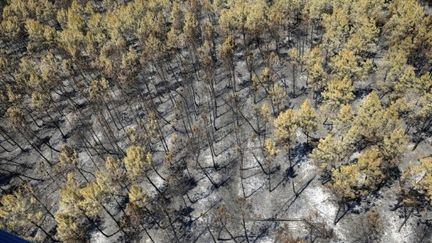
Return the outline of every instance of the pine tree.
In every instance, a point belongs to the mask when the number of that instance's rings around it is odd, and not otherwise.
[[[354,53],[354,55],[363,55],[368,52],[372,52],[376,50],[377,47],[376,44],[378,38],[379,30],[375,23],[375,19],[371,18],[370,16],[366,16],[361,13],[361,16],[355,18],[354,21],[353,33],[347,42],[346,47],[348,50],[352,50]]]
[[[55,240],[48,230],[43,228],[43,218],[45,214],[41,207],[33,196],[29,195],[23,189],[19,189],[12,194],[6,194],[2,196],[0,200],[1,204],[0,209],[0,224],[4,226],[13,232],[18,233],[28,239],[31,240],[44,241],[41,239],[33,238],[31,231],[36,230],[40,230],[48,237],[52,240]]]
[[[17,107],[11,107],[7,109],[6,114],[6,115],[14,128],[19,129],[23,126],[25,125],[25,119],[24,115],[21,110]]]
[[[235,69],[234,57],[235,47],[235,43],[234,38],[232,35],[228,35],[228,36],[224,41],[219,51],[220,58],[221,58],[226,69],[230,72],[231,86],[233,87],[233,91],[236,91]]]
[[[127,150],[126,157],[124,157],[123,161],[125,165],[128,178],[133,182],[138,180],[141,175],[144,175],[148,181],[159,194],[162,194],[162,192],[154,183],[151,179],[148,174],[150,169],[153,169],[160,178],[165,181],[165,178],[161,176],[161,175],[156,169],[153,164],[153,158],[151,153],[144,151],[143,147],[135,146],[130,146]]]
[[[403,172],[400,181],[400,191],[398,197],[398,202],[396,206],[401,209],[405,218],[399,228],[400,231],[414,212],[421,212],[415,215],[427,220],[427,210],[432,204],[432,178],[431,174],[432,168],[432,157],[428,156],[429,157],[420,158],[419,161],[414,162],[410,162]]]
[[[27,44],[28,49],[31,51],[35,50],[44,46],[46,46],[43,44],[52,44],[54,41],[56,37],[56,33],[55,29],[49,26],[44,25],[37,21],[32,19],[27,19],[25,25],[27,32],[29,35],[31,41]]]
[[[257,40],[258,44],[261,42],[257,39],[259,39],[260,35],[264,32],[267,25],[267,19],[266,14],[268,10],[267,6],[266,1],[259,0],[257,1],[253,1],[248,3],[248,5],[246,9],[247,13],[247,19],[244,26],[247,31],[253,39]]]
[[[140,67],[139,62],[139,58],[138,54],[134,48],[130,47],[126,53],[123,53],[121,60],[121,65],[120,67],[121,71],[119,77],[120,80],[124,83],[132,83],[134,82],[134,78],[138,75],[140,69],[138,68]],[[110,86],[108,85],[103,85],[108,88]],[[103,84],[105,81],[101,80]]]
[[[294,110],[292,109],[288,109],[285,111],[280,113],[276,119],[274,120],[275,134],[276,137],[278,141],[285,145],[290,145],[290,143],[294,140],[295,132],[297,128],[296,119],[296,114]]]
[[[269,95],[273,105],[275,109],[274,108],[274,113],[278,113],[280,108],[287,96],[287,94],[282,86],[278,84],[276,84],[272,86],[272,87],[269,91]]]
[[[385,23],[384,29],[386,38],[390,46],[396,45],[400,45],[406,37],[408,38],[418,31],[424,21],[423,22],[425,13],[423,8],[418,1],[414,0],[403,1],[401,0],[391,2],[390,7],[391,18]]]
[[[261,106],[260,106],[257,104],[255,109],[257,114],[257,124],[258,129],[261,125],[260,126],[260,121],[262,121],[263,125],[262,132],[260,128],[260,130],[264,137],[266,136],[267,128],[268,124],[272,122],[273,120],[273,116],[270,105],[267,104],[269,103],[265,103]]]
[[[108,81],[104,78],[100,79],[96,79],[91,82],[89,89],[89,93],[90,99],[95,100],[99,100],[106,95],[105,93],[107,90],[109,86]]]
[[[353,1],[351,4],[352,12],[351,16],[354,21],[363,21],[358,19],[359,18],[363,16],[367,16],[375,20],[380,20],[378,19],[382,18],[383,13],[383,9],[385,6],[385,0],[356,0],[358,1]]]
[[[322,54],[321,47],[317,46],[308,50],[306,53],[304,58],[308,75],[307,85],[309,85],[312,89],[314,93],[314,97],[317,93],[321,93],[321,92],[325,86],[326,77],[326,73],[323,67],[324,63],[324,58]]]
[[[183,13],[181,9],[180,5],[178,1],[173,1],[170,16],[172,24],[172,26],[175,30],[179,30],[178,31],[183,29]]]
[[[25,22],[30,19],[33,19],[43,24],[52,23],[55,18],[54,14],[58,11],[57,10],[54,4],[48,0],[34,1],[36,0],[18,0],[11,4],[5,4],[4,8],[2,5],[2,19],[0,27],[1,27],[4,36],[11,40],[22,37],[25,31]]]
[[[384,92],[388,92],[394,90],[394,86],[396,85],[399,78],[403,73],[407,63],[408,59],[408,54],[405,49],[399,48],[390,48],[384,55],[382,64],[381,69],[384,73],[384,80],[378,83],[380,87]]]
[[[379,141],[382,137],[382,133],[385,132],[383,128],[385,123],[390,122],[385,120],[385,111],[378,96],[376,92],[371,92],[363,101],[358,110],[356,120],[355,118],[354,125],[360,129],[360,133],[364,138],[365,142],[374,142]]]
[[[369,58],[363,61],[359,57],[355,55],[353,51],[343,48],[338,54],[331,58],[330,66],[331,66],[336,77],[340,79],[349,79],[357,81],[363,79],[370,71],[372,67],[372,62]]]
[[[271,35],[275,41],[275,48],[277,52],[279,49],[281,34],[281,32],[286,25],[287,20],[286,16],[289,14],[288,11],[286,11],[289,5],[286,0],[278,0],[273,2],[269,7],[267,15],[268,15],[268,27],[269,27],[271,31],[270,32]]]
[[[344,159],[347,156],[348,152],[346,148],[342,142],[332,134],[328,134],[325,138],[321,139],[320,140],[317,147],[312,151],[311,157],[323,171],[324,173],[328,175],[332,169],[337,168]]]
[[[317,26],[321,23],[327,2],[323,0],[315,0],[313,1],[308,1],[304,3],[304,10],[302,13],[305,18],[310,25],[311,29],[310,34],[311,40],[310,38],[311,45],[315,33],[314,32],[317,28]]]
[[[195,56],[196,54],[196,49],[200,44],[199,39],[201,35],[200,26],[200,25],[194,14],[190,11],[186,11],[185,17],[184,20],[183,31],[185,35],[186,41],[191,44],[191,51]]]
[[[106,178],[107,176],[112,183],[111,185],[111,189],[113,192],[117,192],[123,189],[122,186],[125,185],[126,181],[126,172],[125,172],[123,167],[121,161],[110,156],[108,156],[105,160]]]
[[[84,237],[86,230],[86,223],[85,218],[78,204],[81,199],[79,192],[79,185],[75,178],[74,174],[71,173],[67,175],[67,181],[65,187],[60,191],[59,210],[56,212],[55,217],[57,225],[57,237],[61,240],[65,241],[78,240],[84,239]]]
[[[67,145],[63,145],[59,156],[59,160],[62,165],[67,168],[73,168],[77,167],[79,162],[78,153],[74,149]]]
[[[432,159],[431,157],[428,157],[420,159],[420,166],[419,164],[417,168],[414,168],[414,171],[416,171],[419,173],[423,173],[423,176],[419,182],[417,182],[422,193],[428,198],[429,202],[432,202],[432,173],[431,175],[432,167]]]
[[[132,146],[127,149],[127,152],[126,156],[123,160],[125,165],[128,177],[133,180],[137,179],[138,177],[144,173],[145,169],[149,167],[149,165],[152,161],[148,159],[150,158],[150,154],[145,152],[143,148],[136,146]]]
[[[398,127],[393,131],[389,134],[384,137],[383,142],[383,149],[385,157],[390,161],[400,156],[406,151],[408,143],[408,139],[405,133],[405,131],[402,127]]]
[[[302,65],[302,61],[300,51],[296,48],[292,48],[294,49],[289,50],[288,55],[290,59],[289,59],[292,66],[292,86],[293,94],[295,95],[296,86],[297,78],[297,72],[301,71],[302,70],[298,70]]]
[[[141,187],[137,185],[132,185],[130,188],[128,195],[130,203],[136,205],[134,206],[142,207],[145,205],[146,201],[146,196],[142,188],[143,187]]]
[[[414,138],[416,142],[415,146],[412,148],[415,149],[424,139],[432,134],[431,127],[430,125],[432,121],[432,94],[430,92],[418,97],[418,99],[408,103],[404,102],[404,103],[408,109],[408,122],[409,126],[413,127],[415,131],[415,135]],[[429,85],[423,86],[428,87]],[[429,78],[425,80],[430,80]]]
[[[221,11],[221,15],[219,19],[219,24],[223,31],[227,34],[236,32],[242,34],[243,43],[244,47],[248,47],[246,37],[247,33],[252,37],[257,38],[262,31],[266,23],[265,14],[267,6],[266,2],[261,0],[257,1],[239,0],[241,1],[231,1],[230,4],[229,9],[225,9]]]
[[[311,105],[308,99],[306,99],[300,107],[300,108],[297,112],[297,118],[298,127],[300,127],[309,139],[309,135],[315,132],[316,132],[318,124],[317,123],[317,116],[316,112]]]
[[[71,5],[67,10],[60,10],[58,13],[57,18],[64,30],[59,33],[59,41],[61,45],[73,58],[77,58],[85,48],[84,49],[85,41],[85,37],[82,31],[84,27],[84,10],[78,2],[74,0]]]
[[[382,156],[377,147],[373,147],[363,152],[358,159],[358,162],[354,164],[348,164],[332,170],[332,182],[331,187],[342,201],[345,202],[355,200],[367,195],[377,188],[385,178],[385,176],[381,170],[381,166],[383,162]]]
[[[345,104],[347,105],[342,105],[337,116],[334,120],[334,129],[337,133],[342,134],[344,134],[351,128],[355,115],[353,111],[352,106],[349,104]]]
[[[297,116],[296,112],[292,109],[288,109],[282,112],[275,118],[273,122],[274,130],[274,135],[278,144],[287,150],[288,159],[291,167],[292,163],[290,158],[291,150],[291,146],[293,146],[296,140],[296,132],[298,127],[297,122]]]
[[[65,241],[77,241],[84,240],[85,238],[84,228],[77,222],[77,218],[72,215],[71,214],[58,212],[55,217],[57,226],[57,236],[60,240]]]
[[[245,39],[246,31],[244,26],[247,19],[247,0],[242,0],[240,1],[236,1],[230,2],[230,5],[228,9],[223,9],[220,14],[219,23],[220,27],[221,27],[223,32],[227,33],[232,33],[236,31],[241,31],[244,41]]]
[[[322,107],[325,111],[329,112],[329,116],[332,117],[332,115],[339,110],[342,105],[348,104],[354,99],[354,95],[353,91],[354,91],[353,85],[351,80],[347,79],[337,79],[330,81],[326,89],[322,94],[324,98],[324,103]]]
[[[335,53],[339,51],[346,42],[349,35],[350,28],[349,23],[348,13],[346,8],[341,7],[337,7],[333,9],[332,14],[324,14],[322,24],[326,30],[323,36],[323,48],[331,57]]]
[[[361,175],[360,171],[358,170],[358,166],[354,164],[349,165],[345,165],[338,168],[332,170],[332,178],[333,182],[331,187],[339,198],[344,201],[350,201],[356,199],[360,197],[359,192],[352,189],[355,188],[360,187],[359,182],[358,184],[358,179]]]
[[[79,193],[82,198],[78,203],[79,206],[86,214],[87,215],[91,217],[98,217],[102,210],[102,208],[100,202],[102,200],[103,194],[102,188],[96,183],[92,182],[88,184],[81,188],[80,187]]]

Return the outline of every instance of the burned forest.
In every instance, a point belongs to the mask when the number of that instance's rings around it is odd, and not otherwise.
[[[91,242],[208,243],[231,242],[235,243],[390,242],[432,242],[432,2],[425,0],[4,0],[0,5],[0,229],[31,242]]]

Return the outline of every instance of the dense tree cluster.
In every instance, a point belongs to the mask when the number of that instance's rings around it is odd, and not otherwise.
[[[335,237],[319,217],[312,214],[297,220],[309,232],[305,235],[288,232],[282,225],[281,211],[265,218],[256,208],[261,205],[254,197],[259,192],[277,195],[274,191],[289,186],[293,204],[312,181],[304,181],[309,175],[296,174],[304,163],[316,169],[318,185],[332,192],[342,214],[334,215],[336,223],[356,206],[368,211],[362,223],[366,242],[378,240],[383,234],[375,225],[383,220],[373,204],[386,191],[398,196],[389,203],[402,217],[401,229],[412,216],[429,232],[432,228],[432,19],[427,1],[413,0],[305,0],[184,0],[102,0],[10,0],[0,3],[0,165],[0,227],[33,241],[41,242],[62,241],[69,242],[84,241],[99,235],[115,241],[127,242],[148,239],[153,242],[197,242],[202,237],[213,241],[256,242],[273,228],[285,231],[276,237],[282,242],[308,242]],[[210,204],[200,204],[209,199],[215,200]]]

